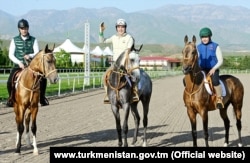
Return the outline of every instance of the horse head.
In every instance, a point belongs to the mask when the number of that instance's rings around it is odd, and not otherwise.
[[[29,65],[30,69],[38,73],[42,76],[49,79],[50,83],[55,83],[59,80],[56,67],[56,60],[54,56],[53,52],[55,45],[55,43],[52,49],[49,49],[47,44],[44,49],[39,51],[32,60]]]
[[[116,69],[121,72],[127,74],[131,77],[132,82],[138,82],[140,78],[140,71],[139,66],[140,62],[139,51],[141,50],[142,46],[142,44],[139,49],[137,49],[133,48],[132,51],[127,50],[125,51],[121,54],[120,55],[116,61],[114,65]]]
[[[139,68],[140,64],[140,60],[139,53],[143,46],[143,44],[138,48],[140,49],[135,49],[134,47],[129,55],[130,60],[132,67],[133,71],[131,73],[133,83],[134,82],[138,82],[140,78],[140,70]]]
[[[197,64],[198,57],[198,53],[196,47],[196,38],[193,34],[192,42],[190,42],[188,41],[188,37],[187,35],[184,37],[184,41],[185,45],[182,51],[183,58],[183,62],[182,69],[183,73],[185,74],[189,73],[194,70],[194,69]]]

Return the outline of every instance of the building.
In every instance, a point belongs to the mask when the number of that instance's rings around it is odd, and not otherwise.
[[[143,56],[141,57],[140,58],[140,66],[141,68],[151,70],[151,69],[164,70],[169,70],[175,67],[176,67],[180,66],[181,62],[181,59],[169,57],[159,56]]]

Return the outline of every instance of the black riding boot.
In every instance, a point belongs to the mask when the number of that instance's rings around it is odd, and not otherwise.
[[[47,79],[46,78],[42,78],[40,82],[40,102],[41,106],[44,106],[49,105],[48,99],[45,97],[46,88],[47,84]]]
[[[7,82],[7,88],[9,96],[7,100],[6,106],[9,107],[13,107],[13,101],[11,95],[12,87],[12,83],[11,82]]]

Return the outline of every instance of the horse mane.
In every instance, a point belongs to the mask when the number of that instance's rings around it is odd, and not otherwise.
[[[125,70],[124,64],[125,60],[124,56],[125,57],[124,55],[127,53],[127,50],[126,50],[122,52],[119,56],[115,62],[114,67],[114,69],[120,69]]]

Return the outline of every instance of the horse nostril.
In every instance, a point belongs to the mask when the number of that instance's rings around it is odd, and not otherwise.
[[[58,82],[59,78],[57,78],[59,77],[55,78],[53,82],[56,83]]]

